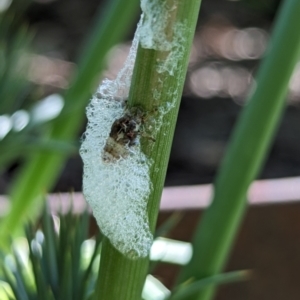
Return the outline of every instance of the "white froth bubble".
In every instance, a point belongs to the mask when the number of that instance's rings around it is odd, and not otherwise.
[[[171,44],[168,40],[165,30],[167,26],[170,13],[170,9],[166,3],[158,0],[141,0],[141,6],[144,16],[144,20],[140,32],[140,42],[142,47],[148,49],[153,49],[163,51],[171,51]]]

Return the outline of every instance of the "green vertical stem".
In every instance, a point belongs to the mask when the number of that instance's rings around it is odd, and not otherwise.
[[[145,49],[140,45],[138,49],[137,55],[128,102],[129,107],[142,107],[146,114],[146,118],[145,123],[155,121],[159,114],[157,112],[168,103],[172,103],[174,106],[169,112],[164,115],[160,129],[156,132],[146,131],[152,138],[141,136],[142,150],[153,162],[150,172],[153,189],[148,201],[148,212],[150,227],[153,233],[155,228],[159,207],[160,200],[164,183],[175,126],[191,47],[198,15],[201,1],[199,0],[192,0],[186,1],[176,0],[168,1],[158,0],[156,4],[161,5],[166,4],[173,10],[168,22],[166,34],[172,41],[174,32],[173,29],[176,24],[181,23],[185,24],[185,29],[183,33],[186,41],[176,45],[182,47],[181,55],[178,59],[177,66],[173,75],[168,72],[158,73],[157,68],[158,68],[157,61],[164,62],[169,52],[150,49]],[[100,266],[100,271],[95,298],[93,299],[110,300],[140,300],[149,261],[148,258],[136,260],[129,260],[113,248],[107,238],[103,245]]]
[[[101,259],[97,285],[96,286],[94,300],[109,300],[115,300],[119,299],[126,300],[140,300],[145,279],[148,267],[148,258],[136,260],[131,260],[126,258],[112,246],[108,239],[104,237],[102,244]]]
[[[138,0],[132,0],[124,2],[123,0],[114,0],[108,2],[106,9],[102,9],[100,16],[97,17],[97,22],[87,45],[83,52],[78,68],[78,72],[74,77],[70,86],[65,95],[65,106],[60,116],[55,121],[49,139],[71,141],[76,137],[85,117],[84,111],[89,100],[89,96],[94,88],[100,73],[103,68],[104,59],[106,54],[111,47],[117,43],[128,29],[135,17],[138,9]],[[67,156],[60,153],[48,152],[38,153],[32,154],[19,174],[12,188],[11,194],[12,206],[10,213],[0,224],[0,236],[2,237],[15,230],[21,218],[28,216],[30,209],[39,200],[40,196],[51,188],[64,165]]]
[[[181,282],[190,278],[200,279],[211,276],[220,272],[224,266],[244,213],[247,206],[246,195],[249,186],[258,174],[264,161],[278,125],[285,106],[285,99],[290,78],[300,54],[300,0],[288,0],[283,2],[266,55],[258,74],[257,86],[249,102],[245,107],[234,132],[218,176],[216,180],[213,201],[211,205],[204,214],[200,225],[196,233],[194,241],[194,255],[189,265],[185,267],[180,277]],[[197,300],[207,300],[212,298],[215,288],[206,288],[198,295]],[[197,299],[193,297],[187,299]]]

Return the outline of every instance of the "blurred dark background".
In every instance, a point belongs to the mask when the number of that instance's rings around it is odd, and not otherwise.
[[[281,1],[277,0],[203,0],[186,80],[166,181],[166,185],[187,185],[213,182],[232,129],[251,89],[255,84],[255,74],[266,49],[273,23]],[[13,155],[11,149],[23,147],[22,140],[16,145],[9,138],[14,134],[18,136],[31,124],[30,133],[33,148],[42,145],[37,138],[47,131],[47,123],[58,114],[63,104],[60,94],[67,88],[71,74],[76,71],[76,63],[82,44],[92,27],[93,18],[103,1],[89,0],[12,0],[0,1],[0,145],[2,160],[0,179],[0,194],[7,193],[10,184],[23,161],[22,156]],[[299,221],[300,205],[294,204],[289,206],[259,207],[251,208],[246,218],[229,265],[229,269],[254,268],[257,272],[253,281],[222,288],[217,299],[293,300],[300,299],[300,289],[296,280],[300,271],[299,250]],[[300,64],[295,69],[287,98],[287,109],[266,163],[259,178],[274,178],[300,176]],[[78,154],[74,151],[52,192],[81,191],[82,163]],[[103,77],[113,78],[121,66],[128,52],[135,28],[131,29],[123,43],[113,48],[107,58],[107,67]],[[199,212],[189,212],[173,236],[185,240],[190,240],[192,230],[199,216]],[[170,275],[165,267],[157,276]],[[167,285],[173,281],[165,279]]]
[[[277,0],[260,1],[252,0],[243,1],[212,0],[203,1],[190,61],[166,182],[166,185],[179,185],[209,183],[213,181],[231,131],[248,94],[255,83],[254,77],[260,60],[263,56],[267,45],[274,18],[280,4]],[[91,29],[95,13],[104,6],[102,1],[64,0],[42,0],[28,1],[13,1],[8,9],[12,24],[9,28],[10,39],[18,32],[19,28],[26,28],[30,37],[29,46],[24,51],[26,55],[26,69],[23,87],[19,87],[18,103],[8,109],[0,106],[1,114],[9,117],[19,109],[29,111],[30,117],[47,121],[52,116],[43,116],[47,110],[53,111],[53,116],[59,112],[61,97],[55,97],[67,88],[71,74],[76,71],[76,60],[80,52],[81,46]],[[289,94],[287,98],[288,106],[266,165],[261,174],[261,178],[273,178],[300,175],[299,140],[300,120],[299,116],[300,84],[300,65],[291,80]],[[81,190],[82,163],[78,155],[74,153],[69,161],[53,191]],[[135,28],[132,28],[123,44],[117,45],[107,57],[107,70],[103,76],[113,78],[121,66],[127,54]],[[22,160],[18,158],[5,166],[2,170],[0,182],[0,192],[5,193]],[[45,100],[47,105],[32,113],[45,97],[53,95]]]

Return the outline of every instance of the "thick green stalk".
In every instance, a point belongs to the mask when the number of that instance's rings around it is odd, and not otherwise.
[[[159,62],[165,63],[169,54],[176,50],[161,51],[153,49],[144,49],[143,44],[139,46],[134,70],[128,103],[129,107],[141,107],[146,113],[145,121],[146,135],[141,139],[143,151],[153,162],[150,172],[153,189],[148,202],[148,214],[151,231],[154,232],[158,213],[160,200],[165,178],[174,131],[191,47],[201,1],[197,0],[184,1],[178,0],[157,0],[158,7],[165,5],[170,8],[167,26],[165,32],[168,39],[174,42],[173,46],[181,48],[173,73],[170,69],[158,73]],[[110,242],[106,239],[102,250],[99,275],[95,299],[124,300],[140,300],[148,265],[148,258],[136,260],[131,260],[122,255],[111,246]],[[150,131],[150,123],[162,125],[157,131]],[[163,109],[167,109],[169,103],[173,107],[162,116],[159,111]],[[176,37],[180,32],[182,38],[175,43]],[[161,34],[154,31],[154,35]],[[184,25],[180,29],[178,25]]]
[[[136,14],[138,9],[138,0],[133,0],[124,2],[123,0],[109,1],[106,10],[101,10],[101,14],[97,19],[94,30],[85,50],[82,54],[78,72],[73,79],[71,86],[65,95],[65,105],[60,117],[55,120],[49,139],[57,140],[72,141],[76,136],[84,120],[84,112],[91,93],[102,69],[105,56],[108,50],[117,43],[128,29]],[[49,190],[52,186],[64,165],[67,156],[57,152],[42,152],[37,153],[33,153],[19,174],[12,188],[11,194],[12,206],[10,213],[0,224],[0,234],[2,237],[16,228],[22,218],[26,217],[29,213],[29,211],[37,202],[41,195]]]
[[[283,5],[278,16],[268,51],[259,71],[256,89],[253,94],[249,103],[245,108],[240,118],[230,142],[229,147],[215,184],[215,190],[212,204],[203,215],[202,221],[196,233],[194,241],[194,255],[188,266],[183,271],[179,280],[183,281],[192,278],[199,279],[211,276],[220,272],[225,264],[229,252],[247,206],[246,195],[249,186],[258,174],[264,161],[285,106],[285,99],[290,78],[300,54],[300,36],[299,32],[300,24],[300,0],[288,0],[283,2]],[[206,300],[211,299],[215,288],[206,288],[199,294],[197,299]]]

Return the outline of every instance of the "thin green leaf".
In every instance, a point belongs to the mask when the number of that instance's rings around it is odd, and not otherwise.
[[[42,217],[42,225],[44,237],[43,250],[43,260],[46,267],[46,275],[49,280],[49,285],[54,289],[58,286],[59,282],[57,264],[57,255],[56,257],[57,249],[57,234],[55,231],[54,223],[51,215],[47,206],[48,205],[44,205],[44,211]]]
[[[23,296],[24,300],[26,299],[30,299],[30,297],[33,291],[32,291],[30,286],[28,284],[28,275],[30,275],[24,272],[26,272],[26,268],[20,256],[20,255],[14,247],[13,249],[13,253],[16,266],[16,270],[13,273],[15,276],[17,280],[18,288],[19,290],[23,291]]]
[[[12,291],[16,298],[17,299],[23,299],[21,298],[22,294],[22,291],[19,291],[18,286],[18,282],[17,284],[16,278],[14,278],[12,271],[7,269],[7,267],[2,265],[2,271],[4,275],[4,281],[8,283]]]
[[[248,103],[245,107],[236,126],[220,170],[215,183],[214,196],[212,203],[201,218],[201,222],[197,229],[194,241],[194,255],[189,264],[183,268],[179,280],[181,282],[191,278],[199,279],[220,273],[226,261],[247,206],[246,195],[251,182],[256,178],[264,162],[285,107],[285,99],[290,79],[300,54],[300,37],[299,33],[300,23],[300,0],[291,0],[283,1],[276,22],[268,50],[259,71],[257,79],[257,85]],[[214,291],[212,286],[200,292],[197,299],[202,300],[208,300],[212,298]]]
[[[164,237],[168,235],[170,231],[174,229],[181,220],[183,218],[184,214],[183,212],[175,212],[158,228],[157,228],[154,235],[154,239],[158,237]],[[161,261],[150,261],[148,273],[151,274],[152,274],[155,269],[160,262]]]
[[[79,296],[79,300],[84,298],[84,294],[90,294],[88,293],[94,291],[95,282],[92,282],[93,279],[95,281],[96,278],[91,278],[93,274],[92,273],[92,269],[96,258],[99,253],[99,249],[101,244],[102,239],[102,235],[98,234],[98,235],[96,238],[95,246],[91,259],[87,268],[84,272],[82,278],[81,282],[82,280],[81,290],[79,294],[80,296],[81,294],[81,298]]]
[[[74,300],[78,299],[80,300],[79,295],[81,289],[82,283],[83,285],[82,278],[83,272],[80,265],[81,261],[81,249],[83,242],[88,238],[89,216],[86,210],[82,215],[77,216],[76,220],[74,241],[74,245],[72,245],[72,254],[73,266],[72,275],[74,287],[73,292],[73,298]]]
[[[182,219],[184,215],[184,213],[182,212],[174,212],[160,227],[156,229],[155,233],[154,238],[160,237],[164,237],[169,234],[170,231],[173,230]]]
[[[59,296],[60,294],[59,300],[73,300],[72,295],[73,284],[72,279],[72,260],[71,256],[70,249],[66,249],[66,252],[63,267],[63,271],[62,278],[60,284],[60,289]]]
[[[249,279],[251,273],[248,271],[235,271],[216,275],[196,281],[191,283],[183,284],[174,290],[173,294],[167,300],[182,300],[187,299],[186,297],[194,296],[196,294],[201,290],[206,287],[211,286],[216,286],[231,283]]]

